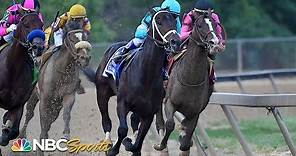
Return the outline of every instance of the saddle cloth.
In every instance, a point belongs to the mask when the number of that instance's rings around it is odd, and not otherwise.
[[[106,65],[104,70],[102,74],[103,77],[109,77],[111,76],[116,82],[117,85],[120,78],[120,76],[123,70],[127,68],[131,63],[138,52],[142,50],[142,47],[139,48],[135,49],[134,49],[126,53],[127,54],[123,56],[125,57],[120,62],[116,64],[114,60],[114,59],[116,52],[112,55],[108,61],[107,65]]]

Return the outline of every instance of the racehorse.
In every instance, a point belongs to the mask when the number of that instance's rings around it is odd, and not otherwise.
[[[43,22],[39,18],[37,13],[26,13],[21,19],[18,25],[13,37],[13,41],[12,45],[4,48],[0,54],[0,107],[8,111],[3,116],[2,136],[0,138],[0,146],[6,146],[10,140],[14,139],[18,136],[19,132],[19,127],[20,121],[22,117],[23,112],[23,108],[26,102],[30,96],[33,89],[36,83],[34,82],[36,70],[34,63],[35,57],[36,56],[43,52],[44,46],[44,34],[42,31],[43,26]],[[30,43],[28,37],[35,32],[40,32],[33,39]]]
[[[27,107],[31,118],[32,118],[34,109],[39,99],[40,101],[39,110],[40,114],[41,132],[40,139],[44,139],[48,138],[48,132],[50,129],[51,125],[57,118],[62,107],[64,107],[64,113],[63,118],[65,122],[64,134],[64,138],[69,139],[70,137],[70,129],[69,123],[71,118],[70,113],[73,105],[75,101],[75,94],[77,90],[77,84],[79,84],[79,72],[80,68],[86,67],[89,63],[90,58],[89,51],[91,50],[91,46],[89,42],[88,42],[82,28],[82,24],[74,21],[68,21],[65,26],[63,31],[65,32],[63,40],[63,44],[57,51],[53,47],[48,50],[48,52],[54,51],[47,61],[40,65],[40,78],[38,82],[37,88],[38,92],[34,92]],[[26,118],[25,126],[23,131],[25,131],[28,122]]]
[[[174,113],[177,111],[183,114],[185,118],[181,123],[181,132],[179,140],[180,144],[181,156],[189,156],[190,147],[192,143],[191,141],[192,135],[195,129],[200,114],[205,108],[213,91],[214,85],[209,83],[209,78],[210,64],[208,60],[208,54],[212,53],[212,49],[217,45],[219,41],[214,29],[215,26],[211,19],[211,13],[209,12],[201,14],[195,11],[194,16],[195,21],[192,33],[189,38],[187,48],[183,55],[174,65],[172,69],[168,84],[166,97],[164,102],[165,108],[165,112],[167,119],[165,125],[162,116],[162,110],[157,115],[157,127],[165,127],[165,132],[163,129],[159,129],[165,133],[160,144],[154,145],[155,150],[162,150],[166,148],[168,139],[175,126],[174,119]]]
[[[173,15],[168,10],[161,10],[153,15],[152,20],[152,26],[148,32],[148,36],[144,43],[142,48],[137,52],[132,61],[121,74],[118,86],[113,78],[102,77],[102,74],[109,60],[117,50],[117,49],[126,44],[122,42],[111,45],[105,54],[96,72],[95,76],[89,78],[94,81],[96,85],[98,105],[102,116],[102,124],[107,140],[111,140],[110,135],[112,125],[111,124],[111,120],[108,113],[108,102],[111,96],[117,95],[117,113],[120,123],[118,130],[118,140],[107,155],[112,156],[118,154],[121,143],[123,142],[126,150],[132,152],[134,156],[141,155],[141,150],[144,139],[151,125],[155,113],[157,113],[161,105],[163,96],[164,96],[162,70],[164,66],[164,61],[166,58],[166,51],[173,51],[178,50],[181,42],[177,33],[176,32],[176,21]],[[138,134],[134,144],[132,144],[130,138],[124,138],[127,136],[128,128],[126,117],[130,111],[136,113],[141,122]],[[89,76],[93,74],[85,74]]]

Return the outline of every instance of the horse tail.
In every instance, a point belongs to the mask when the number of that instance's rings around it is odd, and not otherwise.
[[[94,70],[90,67],[85,67],[87,68],[82,69],[82,71],[87,78],[90,82],[95,83],[96,78],[96,74],[95,70]]]

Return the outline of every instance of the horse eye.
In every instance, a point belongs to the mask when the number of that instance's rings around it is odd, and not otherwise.
[[[29,28],[29,24],[28,23],[24,23],[24,27],[27,28]]]

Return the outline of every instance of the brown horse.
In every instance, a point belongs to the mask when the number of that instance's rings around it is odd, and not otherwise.
[[[185,118],[181,123],[182,126],[181,131],[182,131],[179,139],[180,143],[181,156],[188,156],[192,142],[191,141],[192,135],[195,129],[200,114],[205,108],[213,91],[213,86],[209,82],[209,69],[210,67],[208,59],[208,55],[212,50],[211,48],[215,47],[219,42],[214,29],[214,25],[211,19],[211,13],[201,14],[195,11],[194,16],[195,21],[193,30],[188,42],[187,50],[179,61],[175,63],[170,76],[168,84],[166,98],[164,103],[165,105],[165,111],[167,119],[165,125],[162,116],[162,110],[157,115],[157,127],[165,127],[165,134],[160,144],[153,146],[157,150],[162,150],[166,148],[168,139],[175,126],[174,119],[174,113],[177,111],[183,114]],[[162,128],[160,131],[164,131]]]
[[[166,49],[172,51],[179,49],[180,41],[179,36],[176,32],[176,21],[170,12],[163,10],[153,15],[152,21],[152,25],[148,33],[148,37],[144,43],[143,48],[138,51],[130,65],[123,71],[119,80],[118,91],[116,87],[115,82],[112,78],[107,78],[102,76],[103,71],[108,61],[120,46],[121,47],[124,43],[113,44],[106,52],[97,70],[95,78],[90,78],[95,82],[97,90],[97,100],[102,117],[103,128],[106,135],[106,139],[110,139],[111,125],[111,121],[108,112],[108,102],[110,97],[117,94],[117,113],[120,123],[118,130],[118,139],[116,143],[108,153],[109,156],[118,155],[122,141],[127,151],[133,152],[133,155],[141,155],[141,150],[144,139],[152,123],[154,115],[159,109],[161,105],[163,96],[164,96],[162,70],[166,56]],[[140,119],[141,122],[138,134],[134,144],[132,144],[130,138],[123,139],[127,136],[128,128],[126,117],[129,111],[136,113]]]
[[[35,83],[33,83],[34,63],[34,56],[39,52],[44,49],[44,41],[39,37],[35,37],[32,43],[28,43],[27,38],[28,35],[35,30],[42,30],[43,26],[42,22],[39,18],[37,13],[28,13],[23,16],[20,21],[17,27],[12,45],[5,48],[0,54],[0,107],[7,110],[3,117],[3,122],[2,135],[0,138],[0,145],[5,146],[9,143],[10,140],[14,139],[18,136],[19,132],[19,127],[20,121],[22,117],[23,112],[23,108],[26,102],[30,96],[33,89],[34,89]]]

